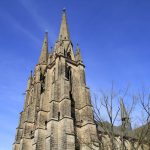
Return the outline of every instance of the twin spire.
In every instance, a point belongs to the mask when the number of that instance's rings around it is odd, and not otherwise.
[[[58,40],[70,40],[69,32],[67,22],[66,15],[66,11],[67,10],[63,9],[62,19],[60,29]],[[45,64],[47,63],[48,55],[48,32],[46,32],[45,35],[43,44],[42,49],[40,56],[39,62],[37,63],[41,64]]]

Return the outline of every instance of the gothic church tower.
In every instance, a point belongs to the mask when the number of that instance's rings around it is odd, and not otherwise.
[[[89,88],[86,86],[84,66],[80,52],[80,48],[77,46],[75,55],[74,53],[72,41],[71,43],[66,17],[66,13],[64,9],[63,11],[62,20],[58,39],[50,53],[48,53],[48,33],[45,33],[45,36],[40,57],[38,63],[35,68],[33,76],[32,73],[29,78],[26,92],[25,101],[23,110],[20,114],[20,118],[19,125],[17,129],[16,137],[13,146],[13,150],[91,150],[93,147],[95,150],[99,150],[97,130],[93,117],[93,113],[90,96]]]

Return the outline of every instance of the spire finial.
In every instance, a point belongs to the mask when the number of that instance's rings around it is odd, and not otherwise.
[[[48,32],[49,31],[45,30],[45,39],[48,40]]]
[[[65,13],[66,13],[66,8],[64,7],[62,11]]]

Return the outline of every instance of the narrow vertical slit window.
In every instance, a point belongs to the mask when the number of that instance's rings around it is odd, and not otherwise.
[[[60,120],[60,112],[58,112],[58,120]]]

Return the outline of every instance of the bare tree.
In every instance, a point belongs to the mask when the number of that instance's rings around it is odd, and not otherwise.
[[[100,140],[101,149],[108,149],[105,147],[109,147],[109,149],[114,150],[120,149],[124,150],[126,149],[125,140],[128,130],[127,132],[128,124],[130,121],[130,115],[132,112],[135,105],[135,101],[136,97],[134,96],[132,96],[132,103],[127,113],[126,110],[123,110],[124,112],[123,116],[122,117],[119,115],[122,110],[120,110],[126,108],[121,108],[120,103],[120,101],[124,101],[125,97],[126,98],[128,91],[128,86],[124,92],[120,92],[121,90],[118,92],[115,90],[113,84],[111,89],[110,92],[106,92],[100,91],[100,96],[94,95],[94,101],[93,105],[94,109],[94,114],[95,120],[98,126],[98,130],[102,132],[100,135]],[[106,136],[110,141],[106,144],[104,143]],[[104,118],[104,114],[106,115]],[[121,125],[118,127],[116,126]]]
[[[129,92],[129,87],[128,87],[124,90],[115,90],[113,83],[111,89],[111,90],[107,92],[105,90],[105,92],[101,90],[99,94],[94,94],[93,99],[93,104],[94,118],[98,129],[100,150],[125,150],[129,149],[136,150],[140,149],[147,150],[148,146],[150,150],[150,94],[145,94],[144,92],[133,94]],[[143,115],[139,115],[140,119],[140,123],[138,124],[138,128],[131,129],[131,123],[134,124],[135,122],[136,115],[137,111],[143,111],[145,116],[145,119]],[[95,144],[93,143],[87,143],[79,138],[79,141],[87,146],[92,150],[96,150],[91,146]],[[125,100],[126,101],[130,102],[130,106],[128,106],[127,110],[124,105]],[[143,122],[142,119],[144,119],[145,120]]]
[[[135,130],[135,136],[137,140],[135,145],[134,143],[134,149],[136,150],[140,148],[143,148],[144,150],[144,145],[150,149],[150,94],[148,94],[144,91],[146,90],[141,90],[143,91],[138,94],[139,103],[141,108],[142,114],[140,118],[139,118],[141,125],[141,126],[136,129]]]

